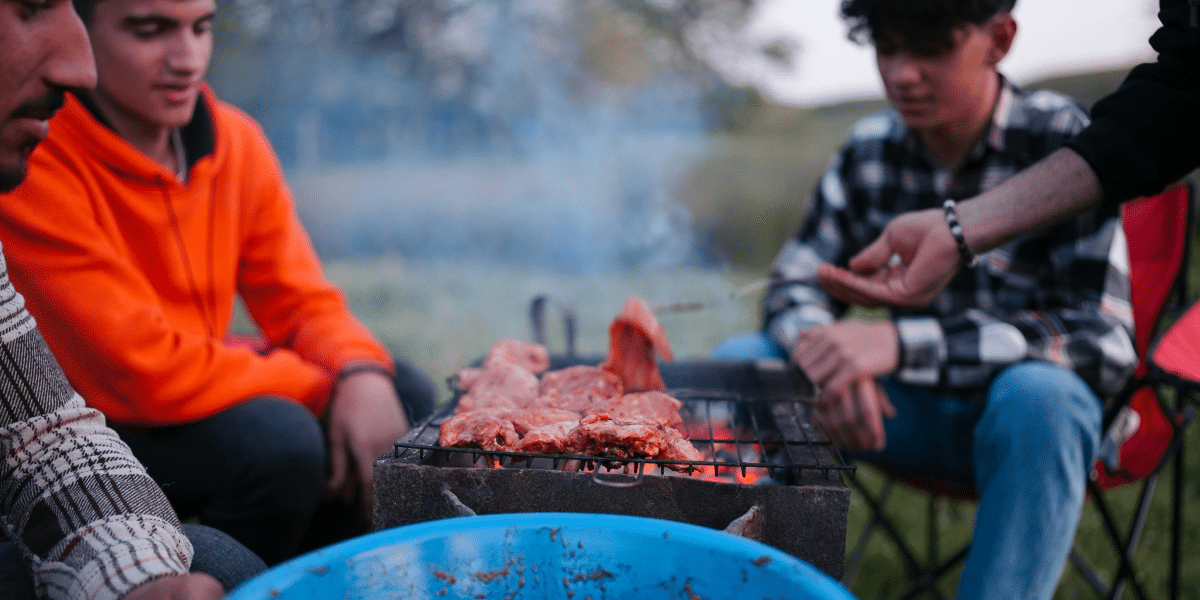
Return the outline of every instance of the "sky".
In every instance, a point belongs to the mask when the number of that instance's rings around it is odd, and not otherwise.
[[[1018,83],[1048,75],[1132,65],[1155,57],[1147,41],[1157,26],[1157,0],[1019,0],[1013,12],[1019,27],[1013,50],[1001,64],[1001,71]],[[859,97],[879,96],[882,92],[871,49],[851,43],[845,36],[846,28],[838,15],[840,0],[762,0],[747,31],[751,40],[764,42],[781,37],[790,38],[799,45],[798,61],[790,73],[759,63],[748,63],[742,76],[756,83],[775,100],[789,104],[808,105]]]

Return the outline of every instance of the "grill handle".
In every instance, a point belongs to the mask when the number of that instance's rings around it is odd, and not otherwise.
[[[441,492],[443,498],[449,506],[456,516],[462,517],[471,516],[478,516],[478,513],[465,504],[450,490],[448,485],[443,485]]]
[[[599,485],[616,488],[629,488],[637,486],[642,483],[645,469],[643,468],[637,470],[632,480],[622,480],[602,478],[598,468],[592,472],[592,481]]]
[[[575,310],[569,301],[561,297],[549,294],[539,294],[532,299],[530,305],[530,316],[533,341],[546,346],[545,317],[545,306],[548,302],[553,304],[557,309],[562,319],[566,340],[566,354],[571,357],[575,356],[576,318]]]

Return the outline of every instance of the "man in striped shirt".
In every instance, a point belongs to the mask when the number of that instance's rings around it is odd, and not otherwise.
[[[872,42],[891,109],[860,120],[818,184],[805,223],[778,255],[764,306],[764,332],[727,340],[713,353],[719,357],[776,356],[800,365],[821,390],[815,413],[839,447],[898,472],[974,484],[980,495],[974,538],[959,584],[958,598],[1050,599],[1072,544],[1101,431],[1102,398],[1119,391],[1135,367],[1125,241],[1115,206],[1030,235],[983,255],[925,309],[892,308],[888,319],[846,318],[847,305],[831,297],[818,283],[817,270],[824,263],[842,264],[872,241],[896,214],[934,206],[953,213],[953,199],[975,196],[1050,153],[1087,124],[1086,114],[1071,100],[1050,92],[1025,93],[1007,82],[997,69],[1016,33],[1011,0],[851,0],[842,4],[853,33]]]
[[[72,389],[46,345],[20,295],[12,288],[0,253],[0,454],[0,598],[22,600],[38,597],[60,599],[205,599],[222,597],[224,590],[263,566],[261,561],[223,534],[203,527],[184,529],[160,489],[96,410],[86,407],[82,398]],[[88,40],[70,0],[0,0],[0,193],[10,191],[24,179],[29,154],[47,132],[48,120],[62,103],[64,90],[91,87],[96,77]],[[220,578],[188,572],[194,556],[196,560]]]

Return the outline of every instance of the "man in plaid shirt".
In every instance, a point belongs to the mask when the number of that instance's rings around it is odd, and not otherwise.
[[[67,380],[9,279],[0,253],[0,527],[0,597],[5,600],[60,599],[212,599],[266,565],[237,542],[215,530],[198,526],[182,527],[165,496],[98,411],[88,408]],[[0,194],[13,190],[25,177],[28,155],[47,132],[47,122],[63,101],[63,91],[95,85],[95,67],[86,34],[69,0],[0,0]]]
[[[1102,398],[1120,390],[1135,367],[1126,246],[1116,206],[1031,234],[979,257],[976,266],[964,269],[926,309],[892,309],[889,320],[844,318],[847,306],[829,296],[817,283],[817,268],[824,263],[842,264],[876,238],[894,215],[976,195],[1048,154],[1087,124],[1087,116],[1072,100],[1050,92],[1023,93],[998,74],[997,64],[1010,48],[1017,27],[1010,13],[1014,0],[851,0],[842,5],[852,33],[873,41],[880,73],[892,108],[859,121],[815,191],[807,221],[777,256],[764,306],[764,333],[727,339],[714,353],[718,358],[776,356],[799,364],[820,388],[816,414],[836,443],[856,456],[903,473],[971,483],[980,495],[974,540],[960,581],[958,598],[1051,598],[1070,550],[1101,432]]]

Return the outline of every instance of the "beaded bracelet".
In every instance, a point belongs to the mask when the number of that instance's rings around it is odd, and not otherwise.
[[[956,202],[952,199],[946,199],[944,203],[945,217],[951,233],[954,238],[960,254],[966,266],[971,267],[975,266],[978,261],[978,257],[972,253],[965,241],[962,229],[957,219],[955,208]]]

